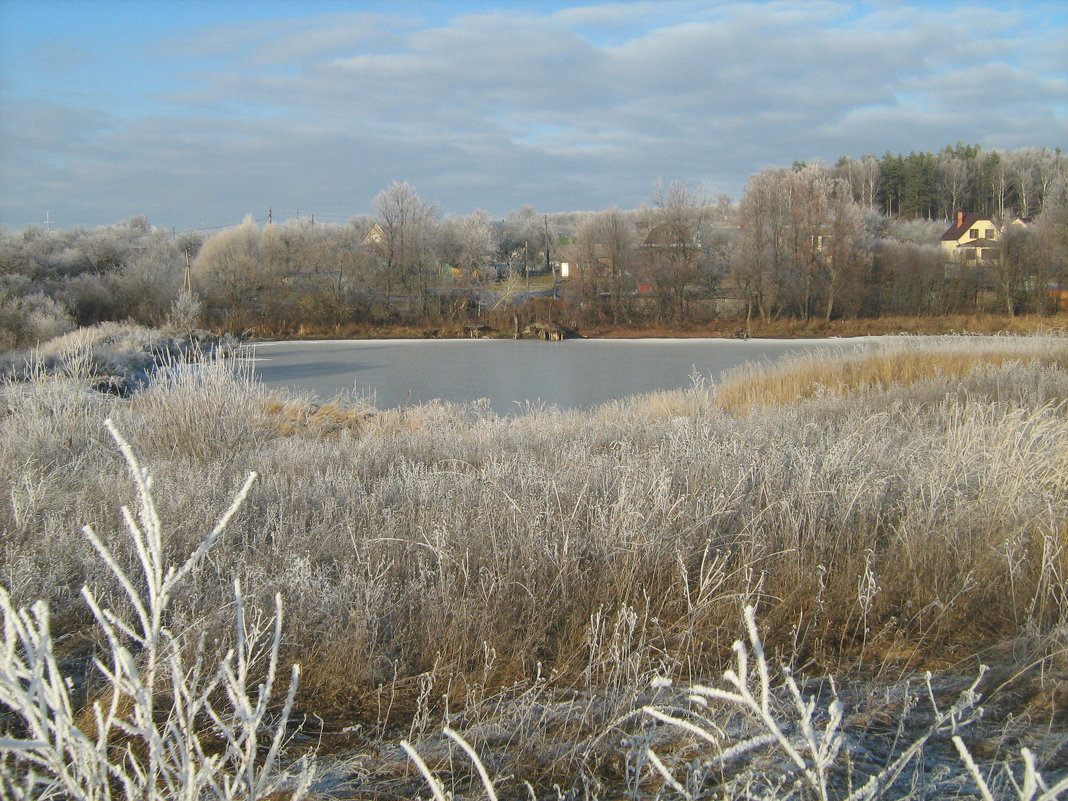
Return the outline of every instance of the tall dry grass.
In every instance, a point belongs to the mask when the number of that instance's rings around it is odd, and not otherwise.
[[[0,353],[0,381],[36,381],[52,376],[90,382],[99,390],[127,396],[147,387],[155,378],[160,369],[232,353],[239,344],[238,340],[230,335],[216,336],[206,331],[172,327],[166,330],[150,328],[132,323],[105,322],[94,326],[75,330],[26,350]]]
[[[843,367],[841,388],[727,413],[722,404],[732,382],[570,413],[541,408],[504,420],[479,404],[376,411],[338,401],[317,421],[310,401],[273,395],[224,363],[177,369],[129,401],[100,396],[76,380],[49,379],[0,388],[7,412],[0,422],[0,474],[6,489],[0,579],[17,605],[47,598],[63,634],[60,660],[73,670],[101,646],[78,601],[84,583],[121,612],[125,595],[78,532],[88,522],[126,570],[137,563],[117,510],[132,489],[101,420],[111,415],[166,492],[156,494],[160,516],[173,522],[161,547],[173,558],[190,552],[231,489],[249,469],[261,475],[227,536],[173,604],[179,619],[221,633],[236,578],[254,603],[268,610],[277,591],[286,598],[283,657],[303,664],[298,704],[327,750],[377,749],[400,797],[423,793],[418,775],[402,780],[406,756],[381,744],[404,737],[423,755],[436,776],[452,757],[441,724],[462,733],[495,770],[529,780],[538,794],[584,785],[609,798],[636,775],[615,742],[642,734],[628,716],[648,703],[652,677],[703,682],[731,662],[741,606],[756,608],[765,649],[803,672],[825,672],[886,686],[924,669],[974,676],[981,661],[992,666],[978,691],[992,696],[990,727],[1029,717],[1058,731],[1068,682],[1068,492],[1068,383],[1062,338],[1015,339],[957,338],[896,342]],[[1056,763],[1056,742],[1025,727],[1012,729],[990,759],[1022,744],[1031,747],[1040,768]],[[893,364],[971,363],[970,369],[908,372],[909,380],[871,379],[880,353]],[[858,717],[888,714],[875,698],[860,694]],[[83,697],[100,691],[89,678]]]
[[[870,345],[846,354],[817,350],[787,357],[773,366],[749,364],[727,372],[717,390],[717,404],[732,414],[743,414],[754,408],[780,405],[807,398],[881,390],[898,385],[908,386],[942,376],[953,378],[964,376],[980,365],[987,366],[1019,361],[1032,362],[1062,370],[1068,367],[1068,347],[1060,336],[991,336],[944,336],[940,337],[884,337],[871,340]]]
[[[289,688],[279,712],[271,709],[279,667],[282,603],[276,596],[274,615],[266,618],[247,608],[239,583],[235,583],[233,646],[227,649],[172,614],[172,603],[180,593],[185,577],[196,571],[241,505],[256,476],[251,474],[216,524],[184,559],[172,560],[164,554],[164,527],[156,509],[151,478],[109,420],[107,426],[127,464],[139,497],[136,511],[122,507],[128,538],[137,555],[136,571],[127,571],[89,525],[83,531],[104,569],[122,589],[128,611],[115,610],[88,584],[80,593],[97,631],[107,643],[92,660],[92,672],[103,688],[82,700],[70,670],[61,665],[49,602],[40,599],[31,606],[15,607],[6,589],[0,586],[0,617],[3,621],[3,646],[0,650],[0,700],[6,737],[0,739],[0,791],[5,798],[24,799],[72,798],[90,801],[120,798],[159,801],[182,798],[231,800],[267,797],[279,791],[296,801],[304,797],[314,777],[314,767],[303,759],[290,771],[277,764],[290,733],[287,727],[300,667],[292,666]]]

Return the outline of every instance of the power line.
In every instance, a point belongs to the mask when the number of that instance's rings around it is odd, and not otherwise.
[[[240,226],[244,221],[243,219],[241,222],[187,229],[175,233],[178,234],[192,233],[204,231],[217,230]],[[252,218],[252,222],[266,222],[265,218]]]

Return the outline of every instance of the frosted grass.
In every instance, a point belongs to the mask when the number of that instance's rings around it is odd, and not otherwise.
[[[117,615],[137,614],[131,600],[79,531],[88,522],[125,572],[139,564],[118,509],[135,490],[101,420],[110,415],[158,481],[157,512],[170,523],[160,548],[173,561],[192,552],[249,469],[261,475],[227,534],[171,603],[174,616],[226,640],[235,579],[252,607],[270,611],[276,593],[286,597],[279,663],[303,665],[295,709],[314,723],[313,736],[340,759],[331,782],[350,788],[379,779],[402,797],[428,792],[397,743],[404,738],[455,797],[480,797],[486,786],[472,760],[441,729],[450,727],[480,755],[499,796],[552,797],[552,785],[590,797],[670,797],[674,781],[695,797],[713,797],[723,787],[743,787],[766,760],[730,759],[730,770],[685,767],[690,751],[658,748],[640,710],[660,707],[653,679],[704,686],[734,660],[740,608],[753,606],[773,673],[780,658],[795,674],[848,676],[867,692],[843,693],[843,733],[871,750],[851,754],[857,774],[873,775],[902,752],[873,747],[902,721],[902,749],[934,722],[924,694],[895,689],[929,667],[939,709],[950,709],[984,662],[992,666],[977,689],[987,711],[965,744],[996,795],[1012,787],[991,767],[1028,758],[1050,787],[1060,780],[1057,705],[1065,686],[1068,495],[1068,377],[1060,365],[1034,352],[1063,353],[1064,339],[1019,339],[1017,358],[850,393],[828,392],[731,416],[719,407],[716,387],[705,384],[580,413],[533,407],[521,418],[502,418],[478,403],[380,411],[339,400],[323,425],[309,422],[324,403],[269,393],[222,362],[175,374],[128,401],[102,396],[73,379],[0,386],[7,413],[0,421],[0,471],[6,487],[0,577],[16,608],[46,598],[67,643],[56,664],[75,674],[95,654],[79,589],[88,584]],[[911,761],[900,781],[914,784],[917,798],[981,792],[944,731],[934,761]],[[762,736],[733,714],[709,719],[725,731]],[[908,340],[916,359],[931,361],[945,343]],[[373,771],[359,754],[370,741],[381,761]],[[89,682],[76,688],[76,706],[100,689]],[[949,778],[936,776],[948,753],[954,768]],[[900,782],[883,797],[908,797]]]

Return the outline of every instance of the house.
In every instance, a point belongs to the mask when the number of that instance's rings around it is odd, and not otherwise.
[[[958,210],[956,221],[941,237],[942,252],[949,261],[959,262],[970,261],[987,261],[997,258],[998,240],[1000,236],[998,228],[992,219],[977,213],[966,213]]]
[[[382,244],[385,239],[385,233],[378,222],[374,222],[363,238],[362,243],[365,245],[375,245]]]
[[[680,223],[661,223],[648,228],[642,240],[642,247],[651,248],[668,248],[700,251],[702,247],[700,231],[695,227]]]

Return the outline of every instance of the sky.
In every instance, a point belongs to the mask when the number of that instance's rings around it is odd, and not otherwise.
[[[275,220],[314,215],[318,222],[340,222],[372,210],[373,196],[395,181],[407,181],[448,216],[484,209],[497,218],[528,205],[540,212],[635,208],[648,200],[658,182],[682,181],[705,193],[740,198],[751,173],[800,160],[834,163],[840,156],[938,150],[957,141],[989,148],[1068,147],[1068,4],[1061,2],[949,2],[789,0],[759,2],[664,0],[645,2],[226,0],[0,0],[0,224],[12,230],[47,222],[51,228],[93,227],[144,214],[153,225],[183,230],[221,226],[273,213]]]

